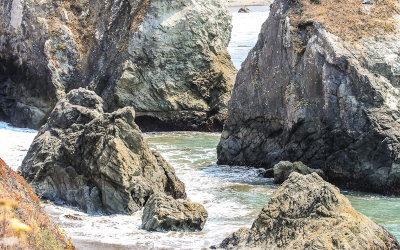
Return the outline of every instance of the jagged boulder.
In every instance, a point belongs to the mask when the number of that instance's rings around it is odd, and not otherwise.
[[[38,128],[44,123],[56,103],[70,90],[83,87],[93,90],[105,100],[105,111],[110,112],[125,106],[133,106],[143,118],[137,120],[144,126],[162,120],[164,127],[204,130],[222,129],[222,124],[227,112],[226,106],[233,86],[236,71],[226,50],[230,38],[231,20],[229,11],[223,0],[170,0],[166,1],[154,0],[44,1],[10,0],[1,0],[0,15],[0,120],[8,121],[14,125]],[[157,129],[157,125],[150,128]]]
[[[358,212],[352,207],[348,199],[342,195],[336,187],[324,181],[318,174],[302,175],[298,173],[292,173],[289,178],[275,191],[268,204],[262,210],[250,229],[243,228],[231,235],[222,242],[220,247],[226,249],[399,249],[400,245],[396,238],[384,228]]]
[[[400,194],[400,93],[398,88],[400,81],[400,44],[399,36],[400,18],[395,13],[400,13],[399,1],[380,1],[371,6],[368,12],[360,0],[339,1],[277,0],[272,4],[270,15],[262,27],[258,42],[250,52],[237,76],[234,90],[229,105],[229,113],[218,147],[218,164],[249,165],[260,167],[271,168],[280,161],[300,161],[312,168],[322,168],[329,181],[344,187],[388,194]]]
[[[150,150],[138,127],[134,122],[135,114],[133,108],[124,108],[111,113],[104,113],[102,99],[93,92],[80,88],[69,92],[65,98],[59,101],[50,116],[47,122],[40,130],[33,142],[20,168],[21,175],[45,198],[77,206],[90,213],[102,212],[107,213],[120,213],[129,214],[141,209],[154,192],[160,192],[165,193],[175,198],[186,198],[185,185],[176,177],[173,167],[166,162],[159,154]]]
[[[301,162],[294,162],[282,161],[278,163],[274,166],[274,167],[265,173],[264,176],[268,178],[273,177],[274,179],[274,183],[276,184],[280,184],[284,182],[290,175],[292,172],[296,172],[305,175],[309,174],[314,173],[314,172],[318,174],[323,178],[325,178],[325,175],[322,169],[313,169],[308,167],[304,164]]]
[[[142,228],[151,231],[187,231],[185,232],[194,231],[200,231],[203,229],[209,214],[201,204],[182,199],[175,199],[172,197],[162,193],[155,193],[148,200],[144,208],[142,219]]]

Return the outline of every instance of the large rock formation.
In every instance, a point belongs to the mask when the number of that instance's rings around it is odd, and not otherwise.
[[[200,231],[203,229],[209,214],[201,204],[182,199],[175,199],[172,197],[162,193],[154,193],[149,199],[144,207],[142,219],[142,228],[151,231],[158,231],[162,232],[169,231]]]
[[[226,49],[230,40],[231,30],[231,15],[222,0],[152,0],[147,10],[147,14],[138,31],[131,38],[128,47],[129,58],[124,64],[122,77],[116,84],[116,96],[117,106],[133,106],[138,116],[138,124],[142,129],[149,130],[181,129],[188,130],[222,130],[222,125],[227,113],[227,105],[233,85],[236,72]]]
[[[373,16],[387,12],[379,12],[379,8],[399,8],[395,0],[392,6],[382,6],[390,2],[379,2],[377,7],[369,5],[364,8],[360,1],[353,1],[348,9],[336,6],[347,2],[336,2],[332,5],[324,1],[302,1],[276,0],[272,6],[269,18],[263,25],[257,44],[251,51],[238,74],[232,97],[229,104],[229,116],[225,124],[218,150],[218,160],[220,164],[242,164],[270,168],[280,160],[301,161],[311,167],[321,167],[330,181],[342,186],[383,193],[391,193],[400,194],[400,147],[399,140],[400,132],[399,93],[400,73],[400,44],[399,40],[400,18],[386,16],[386,25]],[[340,22],[352,21],[353,10],[363,21],[355,26]],[[301,13],[312,14],[328,19],[320,22],[317,18],[298,17]],[[356,33],[363,22],[369,25],[363,32]],[[330,11],[343,15],[339,17],[323,16]],[[308,4],[299,8],[300,3]],[[340,37],[332,34],[337,31]]]
[[[220,247],[227,249],[400,249],[400,245],[396,238],[385,229],[354,209],[347,198],[340,194],[338,189],[325,181],[315,173],[308,175],[302,175],[298,173],[292,173],[287,181],[282,184],[274,193],[268,204],[264,208],[252,225],[251,229],[242,228],[223,241]]]
[[[132,213],[142,208],[149,198],[155,192],[163,192],[175,198],[186,198],[185,186],[176,176],[173,168],[158,154],[150,150],[134,120],[135,116],[133,109],[129,107],[118,110],[112,113],[104,113],[102,99],[93,92],[81,88],[72,91],[56,105],[47,122],[40,130],[22,164],[20,171],[23,177],[45,198],[61,201],[77,206],[90,213],[104,212],[109,213]]]
[[[73,1],[53,1],[1,0],[0,15],[0,119],[8,121],[15,125],[39,128],[44,122],[58,100],[64,96],[67,91],[78,87],[91,85],[99,93],[106,91],[106,87],[121,75],[121,71],[117,67],[123,63],[127,44],[131,33],[140,22],[139,17],[141,13],[145,11],[147,0],[137,0],[91,1],[87,0]]]
[[[80,87],[87,87],[95,92],[105,100],[105,109],[111,112],[121,107],[132,106],[142,115],[147,116],[138,121],[144,125],[162,120],[165,127],[204,130],[222,129],[222,123],[226,115],[226,104],[232,88],[235,71],[226,50],[230,37],[230,14],[223,0],[186,1],[182,0],[111,0],[49,1],[1,0],[0,15],[0,118],[18,126],[25,126],[39,128],[44,122],[58,100],[71,90]]]

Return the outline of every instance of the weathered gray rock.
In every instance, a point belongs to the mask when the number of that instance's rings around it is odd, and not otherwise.
[[[193,231],[200,231],[203,229],[208,217],[208,214],[204,207],[200,204],[192,202],[188,200],[180,199],[175,199],[172,197],[162,193],[155,193],[148,200],[144,208],[142,219],[142,228],[151,231]]]
[[[118,68],[125,60],[126,43],[135,25],[139,22],[138,15],[145,10],[147,0],[117,0],[107,1],[103,0],[95,1],[84,0],[74,1],[38,1],[16,0],[0,0],[0,119],[8,121],[15,125],[38,128],[43,124],[58,100],[64,96],[71,89],[89,86],[99,94],[103,94],[122,73]]]
[[[394,236],[381,226],[375,223],[365,216],[357,212],[351,205],[348,199],[341,194],[337,188],[326,182],[316,173],[309,175],[302,175],[298,173],[292,173],[287,181],[282,184],[274,193],[268,204],[264,208],[252,225],[251,229],[242,228],[224,240],[219,247],[227,249],[400,249],[400,245]]]
[[[91,91],[80,88],[69,92],[65,98],[59,101],[49,118],[46,124],[42,126],[20,168],[21,175],[45,198],[58,201],[77,206],[90,213],[102,212],[107,213],[132,213],[142,208],[149,198],[155,192],[162,192],[177,198],[186,198],[185,185],[176,177],[174,169],[157,153],[151,151],[134,121],[135,115],[133,109],[128,107],[109,113],[103,112],[103,102],[101,98]]]
[[[400,115],[399,108],[400,93],[398,88],[400,83],[400,38],[397,32],[372,37],[366,36],[357,42],[349,43],[326,31],[321,24],[314,21],[293,23],[288,12],[296,13],[296,1],[284,0],[277,0],[272,4],[269,18],[263,25],[257,44],[251,51],[238,74],[234,90],[229,105],[229,113],[218,148],[218,160],[219,164],[248,165],[270,168],[280,161],[300,161],[312,168],[322,168],[329,181],[344,187],[389,194],[400,194]],[[398,24],[400,30],[400,18],[393,20]]]
[[[166,130],[170,129],[191,130],[222,130],[222,125],[227,113],[227,105],[233,86],[236,72],[226,49],[230,40],[231,28],[231,16],[225,2],[218,0],[152,0],[147,10],[146,17],[136,33],[131,37],[128,48],[129,58],[124,64],[122,77],[116,84],[116,94],[117,106],[133,106],[137,112],[138,124],[143,130]]]
[[[182,0],[152,1],[147,0],[51,1],[0,0],[0,120],[5,120],[15,125],[39,128],[45,121],[57,101],[73,88],[84,87],[94,91],[105,100],[105,110],[111,112],[124,106],[133,106],[142,118],[138,121],[145,126],[149,119],[153,119],[165,127],[193,129],[198,130],[222,130],[222,124],[227,112],[226,106],[232,89],[236,72],[226,50],[230,37],[231,23],[230,14],[225,3],[221,0],[186,1]]]
[[[281,161],[273,167],[273,171],[274,183],[279,184],[283,183],[289,177],[292,172],[296,172],[305,175],[315,172],[321,176],[323,179],[324,177],[324,172],[320,169],[313,169],[309,168],[301,162],[296,162],[292,163],[287,161]]]

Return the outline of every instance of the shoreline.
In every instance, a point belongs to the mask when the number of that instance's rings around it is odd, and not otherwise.
[[[268,0],[228,0],[228,7],[238,7],[255,6],[265,6],[269,5],[274,1]]]

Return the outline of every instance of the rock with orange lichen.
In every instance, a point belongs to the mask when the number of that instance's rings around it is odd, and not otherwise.
[[[0,158],[0,249],[74,249],[70,239],[59,229],[57,225],[52,222],[42,206],[41,202],[31,187],[21,176],[16,173]]]
[[[358,212],[352,207],[348,199],[341,194],[339,189],[325,181],[317,174],[304,175],[294,172],[289,177],[274,193],[268,204],[264,207],[250,229],[243,228],[234,233],[223,241],[220,247],[227,249],[399,249],[400,245],[396,238],[384,228]]]

